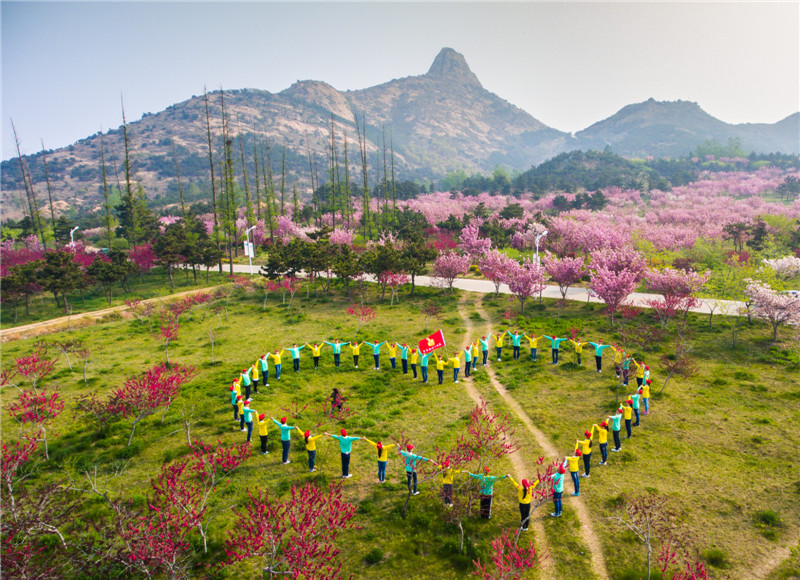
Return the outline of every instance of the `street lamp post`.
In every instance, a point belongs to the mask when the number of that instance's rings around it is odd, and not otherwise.
[[[73,228],[72,228],[70,232],[70,240],[71,238],[70,247],[73,248],[74,248],[74,232],[79,229],[81,229],[77,226]]]
[[[548,234],[548,230],[546,230],[540,234],[536,236],[535,240],[536,250],[536,260],[538,266],[540,262],[539,255],[539,248],[540,240]]]
[[[250,237],[249,235],[252,230],[256,228],[256,226],[252,226],[246,230],[247,246],[248,244],[247,252],[249,260],[250,270],[250,275],[253,276],[252,258],[254,253],[253,248],[249,241]]]

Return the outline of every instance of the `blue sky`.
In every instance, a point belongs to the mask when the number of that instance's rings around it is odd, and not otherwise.
[[[648,99],[696,101],[709,113],[729,123],[774,122],[800,110],[800,2],[478,3],[359,3],[67,2],[2,2],[2,96],[3,160],[15,154],[9,119],[14,119],[25,154],[39,151],[42,138],[48,148],[60,147],[121,123],[120,94],[124,96],[129,121],[202,93],[203,87],[232,89],[250,87],[279,92],[299,79],[323,80],[340,90],[365,88],[395,78],[425,73],[441,48],[447,45],[462,53],[484,87],[558,130],[576,131],[609,116],[628,104]]]

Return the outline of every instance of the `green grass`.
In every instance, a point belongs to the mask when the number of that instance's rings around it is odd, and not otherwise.
[[[657,359],[669,346],[654,345],[640,355],[653,369],[653,409],[620,454],[611,454],[609,467],[595,467],[582,489],[612,578],[635,577],[645,567],[642,546],[608,522],[605,516],[622,493],[656,493],[669,496],[682,513],[709,565],[738,577],[746,576],[746,566],[800,531],[800,517],[795,507],[800,495],[800,482],[791,452],[800,442],[796,429],[799,377],[785,362],[764,356],[770,349],[765,325],[744,326],[739,350],[731,350],[721,317],[709,328],[706,317],[690,317],[701,372],[691,380],[672,378],[663,397],[655,394],[663,382]],[[341,293],[307,300],[301,290],[290,309],[273,296],[262,310],[262,295],[234,295],[227,317],[197,314],[181,326],[179,339],[169,347],[173,361],[197,366],[197,377],[184,388],[161,425],[158,415],[144,420],[137,428],[130,449],[125,447],[130,427],[119,423],[98,434],[82,427],[68,408],[49,432],[50,459],[29,483],[36,483],[99,465],[101,472],[127,460],[126,477],[114,479],[113,493],[144,504],[150,480],[164,463],[181,458],[187,450],[179,416],[181,405],[192,406],[199,421],[191,428],[193,437],[232,444],[244,439],[232,421],[227,386],[237,371],[274,347],[335,338],[352,339],[357,324],[344,312],[349,302]],[[474,559],[488,557],[490,540],[518,522],[516,491],[499,483],[492,520],[467,519],[465,553],[458,553],[458,530],[444,522],[435,480],[424,484],[422,494],[412,499],[407,518],[400,517],[406,483],[399,460],[390,459],[387,484],[377,485],[371,447],[355,443],[351,470],[355,476],[344,485],[346,499],[359,505],[357,526],[340,537],[345,572],[359,578],[468,577]],[[452,446],[474,404],[458,384],[424,385],[390,369],[387,354],[381,356],[382,371],[372,371],[369,359],[356,370],[345,350],[340,369],[334,368],[330,349],[324,349],[319,372],[304,349],[300,373],[294,373],[286,356],[282,380],[260,388],[252,403],[255,410],[279,417],[296,406],[309,405],[293,422],[312,430],[333,386],[343,390],[356,414],[341,424],[352,433],[388,441],[403,434],[411,438],[424,455]],[[600,374],[578,367],[565,347],[558,367],[549,366],[550,352],[542,348],[538,363],[511,360],[511,348],[503,348],[503,362],[492,361],[492,368],[534,422],[562,452],[571,450],[574,439],[612,410],[615,392],[613,366]],[[165,350],[138,321],[117,320],[69,332],[94,348],[86,386],[77,365],[71,374],[62,360],[45,384],[59,385],[66,401],[93,390],[104,397],[129,376],[163,360]],[[317,474],[307,474],[302,444],[295,440],[290,466],[281,465],[277,438],[272,430],[267,457],[256,453],[223,485],[217,499],[220,505],[242,505],[248,489],[269,489],[272,494],[287,495],[293,482],[312,481],[324,486],[339,474],[339,451],[328,441],[320,443]],[[431,299],[443,306],[442,316],[428,327],[443,329],[451,351],[464,337],[456,296],[418,287],[416,297],[403,296],[401,304],[373,303],[379,315],[359,332],[358,339],[386,338],[411,343],[427,335],[419,305]],[[598,306],[568,303],[557,322],[554,303],[545,301],[543,310],[531,304],[511,327],[562,334],[575,325],[585,338],[615,338]],[[591,577],[587,548],[580,539],[579,522],[567,496],[564,518],[543,522],[557,577]],[[472,306],[465,310],[480,335],[485,324],[497,328],[508,304],[505,298],[469,296],[468,303],[480,300],[490,320],[484,320]],[[212,526],[208,564],[223,558],[224,529],[234,525],[231,512],[222,513]],[[479,367],[473,385],[497,413],[510,413]],[[540,452],[520,421],[514,421],[523,459],[533,466]],[[33,350],[33,339],[4,344],[2,365]],[[4,440],[14,439],[18,429],[6,412],[0,422]],[[216,330],[215,364],[210,364],[209,330]],[[104,507],[88,500],[81,509],[85,518]],[[510,460],[493,466],[498,474],[512,471]],[[584,365],[593,365],[593,356],[584,351]],[[4,391],[3,400],[7,407],[14,391]],[[68,332],[47,337],[61,340]],[[244,567],[231,572],[244,577]],[[654,323],[643,314],[642,323]]]
[[[82,300],[79,292],[70,293],[67,300],[73,314],[103,309],[124,304],[126,300],[155,298],[185,291],[219,285],[228,281],[227,274],[220,274],[216,271],[209,272],[209,282],[207,283],[204,269],[199,271],[196,285],[189,270],[188,281],[184,272],[173,272],[175,290],[171,289],[166,271],[161,268],[155,268],[140,279],[138,275],[131,275],[129,279],[130,292],[125,292],[119,283],[114,286],[110,305],[100,285],[95,285],[85,292]],[[57,306],[52,294],[43,291],[30,299],[28,315],[25,311],[24,300],[17,305],[17,321],[14,322],[13,308],[5,303],[0,316],[0,322],[3,328],[10,328],[69,315],[62,306]]]

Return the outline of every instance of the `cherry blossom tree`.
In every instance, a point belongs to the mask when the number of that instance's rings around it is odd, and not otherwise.
[[[312,484],[294,485],[291,491],[291,497],[284,500],[270,498],[269,491],[253,493],[248,490],[249,500],[243,509],[233,510],[239,521],[237,526],[227,532],[224,548],[229,560],[223,565],[230,566],[243,561],[250,566],[248,575],[260,576],[264,573],[270,579],[276,576],[288,576],[292,578],[315,578],[326,579],[339,577],[342,565],[338,557],[340,552],[335,543],[338,536],[344,530],[352,528],[357,506],[344,500],[342,496],[341,485],[332,483],[327,492]]]
[[[452,291],[453,284],[456,278],[465,274],[469,269],[471,262],[468,256],[461,255],[451,250],[440,253],[434,262],[432,268],[432,275],[435,285]]]
[[[358,326],[354,335],[354,340],[360,329],[376,317],[376,311],[369,307],[352,304],[346,311],[348,315],[355,317],[358,323]]]
[[[660,319],[662,328],[666,328],[669,321],[677,315],[687,313],[689,309],[699,306],[701,302],[694,296],[710,278],[711,272],[707,270],[704,275],[693,271],[676,270],[669,268],[661,270],[648,270],[645,275],[646,285],[650,291],[662,295],[662,299],[652,299],[645,302],[652,308]]]
[[[526,258],[521,265],[517,264],[507,271],[506,282],[511,292],[519,300],[521,308],[521,313],[524,313],[524,307],[527,299],[541,292],[545,287],[546,270],[543,266],[530,259]]]
[[[421,313],[425,316],[425,324],[424,331],[427,332],[428,326],[432,319],[438,319],[442,311],[442,307],[438,304],[430,301],[427,301],[420,309]]]
[[[479,559],[473,562],[475,569],[473,574],[487,580],[517,580],[528,577],[528,571],[539,566],[545,557],[538,553],[535,544],[531,541],[527,547],[519,547],[518,539],[513,530],[508,530],[495,539],[491,541],[492,550],[490,557],[492,565],[488,563],[484,564]]]
[[[32,355],[15,359],[14,370],[17,374],[30,381],[32,389],[37,392],[38,383],[53,371],[55,364],[55,359],[47,358],[47,350],[44,346],[40,344]]]
[[[779,259],[766,259],[762,262],[773,269],[779,278],[785,279],[791,279],[800,276],[800,257],[790,256],[786,256]]]
[[[165,348],[166,361],[169,366],[170,362],[168,351],[169,344],[176,340],[177,340],[180,326],[177,320],[168,320],[161,324],[160,330],[154,337],[161,340]]]
[[[768,321],[773,327],[773,342],[777,341],[778,326],[788,324],[800,324],[800,297],[774,291],[769,284],[749,279],[745,292],[751,302],[750,309],[754,317]]]
[[[516,265],[516,261],[505,254],[496,249],[491,249],[483,256],[479,262],[479,267],[482,275],[495,284],[495,295],[499,295],[500,286],[506,281],[508,271]]]
[[[134,263],[138,269],[140,280],[141,280],[143,274],[153,268],[157,262],[157,258],[150,243],[140,244],[129,251],[129,260]]]
[[[559,309],[559,313],[565,303],[568,290],[570,286],[580,281],[585,273],[584,262],[583,258],[571,257],[558,258],[548,253],[545,257],[543,261],[546,270],[552,280],[558,284],[562,298]]]
[[[378,277],[379,283],[390,288],[391,292],[391,298],[390,305],[393,305],[394,300],[400,287],[410,281],[410,278],[407,274],[389,271],[381,273]]]
[[[107,410],[112,416],[129,420],[131,424],[131,429],[128,441],[126,446],[130,446],[136,426],[142,419],[153,414],[161,407],[168,407],[177,395],[182,384],[194,376],[194,368],[177,365],[169,367],[163,364],[153,367],[141,375],[130,377],[121,388],[115,390],[107,403]]]
[[[592,292],[605,302],[609,313],[612,326],[614,322],[614,315],[620,308],[628,297],[634,290],[636,286],[638,278],[638,274],[634,271],[624,269],[618,272],[604,267],[599,267],[592,269],[590,276],[590,287]]]
[[[331,233],[329,240],[331,244],[336,245],[346,245],[352,247],[355,239],[355,234],[354,230],[345,228],[343,229],[338,229]]]
[[[302,282],[297,278],[288,276],[281,279],[280,283],[280,287],[284,290],[284,297],[287,291],[290,295],[290,299],[289,306],[291,306],[294,296],[299,289]]]
[[[463,253],[468,256],[472,263],[476,263],[491,249],[492,243],[489,238],[481,238],[479,234],[479,226],[471,224],[463,228],[460,235],[460,241],[459,246]]]
[[[13,418],[17,420],[24,429],[26,425],[30,426],[29,433],[23,438],[37,440],[41,439],[44,443],[45,457],[49,460],[49,455],[47,443],[47,428],[60,415],[64,408],[64,403],[56,386],[49,394],[45,388],[39,392],[32,390],[25,390],[20,393],[19,400],[9,405],[9,412]]]

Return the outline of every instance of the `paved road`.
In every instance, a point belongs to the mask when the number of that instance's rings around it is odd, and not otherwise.
[[[701,299],[701,305],[690,310],[694,312],[709,314],[714,307],[714,314],[730,314],[745,306],[744,302],[728,300]],[[495,285],[491,281],[479,279],[458,279],[454,282],[453,287],[468,291],[487,294],[495,292]],[[585,288],[578,287],[569,289],[566,298],[569,300],[600,303],[604,302],[597,298],[588,296],[589,291]],[[659,298],[661,295],[642,293],[632,293],[628,300],[631,305],[642,307],[648,307],[646,301]],[[542,293],[543,297],[548,298],[561,299],[561,294],[558,286],[548,285]],[[416,276],[415,284],[421,286],[435,286],[434,279],[428,276]],[[247,274],[251,271],[249,265],[238,265],[234,264],[234,272]],[[510,290],[506,284],[502,284],[499,290],[501,294],[511,294]],[[253,271],[257,273],[259,268],[253,265]],[[369,276],[370,281],[375,281],[375,277]]]

